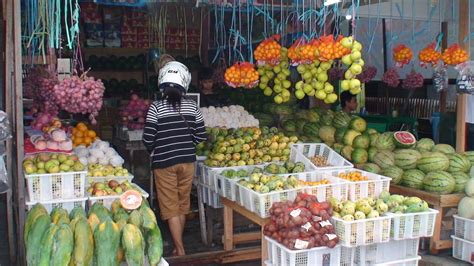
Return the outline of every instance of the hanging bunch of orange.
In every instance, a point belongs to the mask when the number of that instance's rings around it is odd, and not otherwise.
[[[351,53],[351,49],[350,49],[346,47],[342,44],[342,41],[344,37],[341,35],[340,34],[336,40],[335,39],[334,46],[334,59],[339,59],[343,57],[343,56]]]
[[[260,43],[256,48],[254,52],[254,56],[256,60],[259,65],[264,64],[271,65],[275,65],[279,63],[281,55],[281,46],[278,42],[280,39],[280,35],[273,35]]]
[[[288,50],[288,56],[291,60],[293,65],[304,64],[308,64],[314,62],[316,59],[316,52],[317,48],[315,40],[309,41],[309,42],[304,39],[305,38],[301,38],[297,40],[296,40]]]
[[[437,51],[436,50],[436,45],[435,43],[431,43],[420,51],[418,55],[418,57],[422,66],[429,64],[436,65],[438,61],[439,61],[441,57],[441,53]]]
[[[82,122],[80,122],[74,127],[73,127],[71,131],[72,135],[71,139],[72,139],[74,148],[75,147],[81,145],[88,146],[96,140],[97,136],[96,132],[93,130],[88,128],[86,124]]]
[[[238,62],[226,69],[224,76],[225,82],[231,87],[236,88],[240,87],[247,88],[253,88],[258,84],[259,80],[259,75],[253,64],[249,62]]]
[[[457,65],[461,63],[466,62],[469,58],[468,52],[461,48],[459,44],[454,44],[450,46],[443,52],[442,57],[442,59],[445,64],[452,65]]]
[[[324,62],[332,60],[341,58],[345,55],[349,54],[351,51],[350,49],[343,46],[341,42],[343,38],[342,36],[338,36],[337,39],[334,39],[333,35],[326,35],[328,36],[323,36],[319,38],[317,42],[313,45],[317,46],[316,56],[318,60]]]
[[[397,66],[401,67],[404,65],[409,63],[413,57],[413,53],[411,49],[407,46],[403,44],[400,44],[393,48],[393,58],[396,63]]]

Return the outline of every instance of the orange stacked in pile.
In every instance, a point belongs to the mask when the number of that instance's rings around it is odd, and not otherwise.
[[[261,42],[256,48],[254,52],[255,59],[257,60],[259,64],[275,65],[279,63],[280,58],[281,54],[281,45],[277,42],[280,38],[280,36],[279,35],[275,35]]]
[[[350,171],[352,172],[344,173],[340,173],[338,176],[338,177],[349,181],[356,182],[363,181],[367,181],[369,177],[362,175],[362,173],[358,171]]]
[[[393,58],[397,65],[402,66],[409,63],[411,60],[413,56],[413,53],[411,49],[407,46],[403,44],[400,44],[393,48]]]
[[[441,57],[441,53],[435,50],[436,45],[435,43],[431,43],[420,51],[418,57],[421,63],[424,64],[429,64],[436,65],[438,61],[439,61]]]
[[[466,62],[469,58],[469,56],[467,52],[458,45],[460,44],[453,44],[444,51],[442,55],[442,59],[445,64],[452,65],[457,65],[461,63]]]
[[[224,76],[226,83],[230,86],[236,88],[238,87],[251,88],[255,87],[259,81],[259,73],[255,70],[254,65],[248,62],[237,62],[226,70]]]
[[[327,35],[329,36],[324,36],[320,37],[317,43],[317,48],[316,55],[318,60],[324,62],[340,58],[345,55],[351,53],[350,49],[343,47],[341,43],[342,37],[343,36],[339,36],[336,41],[332,35]]]
[[[96,132],[94,130],[88,129],[87,125],[81,122],[76,125],[76,126],[72,128],[72,136],[71,138],[73,142],[73,146],[75,147],[81,145],[89,146],[92,143],[96,140],[97,136]]]

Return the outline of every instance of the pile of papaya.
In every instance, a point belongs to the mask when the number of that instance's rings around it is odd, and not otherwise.
[[[26,247],[27,265],[40,266],[46,265],[65,266],[93,265],[110,266],[116,266],[125,261],[129,266],[143,266],[147,259],[150,266],[159,265],[163,252],[163,244],[161,232],[157,224],[156,216],[144,199],[140,207],[130,212],[122,208],[120,201],[116,199],[109,210],[100,203],[93,204],[88,213],[81,206],[77,206],[69,213],[61,207],[54,207],[49,214],[44,205],[38,204],[34,205],[27,215],[24,230],[24,239]]]

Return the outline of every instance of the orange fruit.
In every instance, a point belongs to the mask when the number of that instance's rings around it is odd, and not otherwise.
[[[84,137],[84,133],[83,132],[78,130],[77,132],[76,130],[75,136],[79,138]]]
[[[87,130],[87,126],[82,122],[81,122],[77,124],[76,127],[79,131],[85,131]]]
[[[72,134],[75,135],[78,130],[79,129],[77,129],[73,127],[72,130]]]
[[[95,138],[96,136],[96,132],[93,130],[88,130],[87,132],[87,136],[91,138]]]
[[[92,138],[87,136],[87,137],[84,138],[83,141],[86,146],[90,145],[92,142]]]
[[[73,143],[76,145],[80,145],[84,143],[84,139],[81,137],[77,137],[75,138]]]

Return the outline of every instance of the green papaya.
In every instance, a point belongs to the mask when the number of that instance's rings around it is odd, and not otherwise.
[[[143,218],[139,211],[138,210],[134,210],[130,213],[128,223],[136,226],[140,229],[142,228],[143,222]]]
[[[77,205],[79,206],[75,206],[71,211],[69,216],[70,218],[70,220],[72,220],[77,217],[80,216],[86,218],[87,218],[87,215],[84,209],[81,205]]]
[[[94,241],[92,231],[87,221],[84,217],[79,217],[75,225],[74,236],[74,249],[72,259],[76,266],[87,266],[92,265],[93,260],[94,248]]]
[[[95,214],[100,221],[101,222],[103,222],[109,219],[113,219],[112,218],[110,211],[106,208],[104,207],[102,203],[96,202],[91,206],[91,207],[89,211],[89,217],[91,214]]]
[[[150,230],[156,227],[157,227],[157,220],[155,215],[153,211],[147,206],[143,204],[142,204],[140,208],[139,209],[140,212],[143,220],[143,222],[142,226],[144,230]]]
[[[54,237],[58,229],[58,226],[52,223],[51,223],[46,231],[43,235],[41,242],[41,249],[39,261],[38,266],[50,266],[50,263],[52,251],[53,247]]]
[[[69,224],[70,220],[69,219],[69,215],[66,209],[64,209],[61,207],[54,207],[51,213],[51,217],[52,223],[57,224],[60,220],[62,223],[66,223]]]
[[[156,227],[148,231],[147,238],[147,254],[150,266],[154,266],[158,265],[162,257],[163,253],[163,244],[161,232],[159,228],[157,227]]]
[[[48,215],[48,213],[47,211],[42,204],[38,203],[36,203],[28,213],[26,219],[24,227],[24,243],[27,243],[27,238],[30,230],[33,224],[40,215],[44,214]]]
[[[116,255],[118,251],[120,243],[120,231],[117,225],[110,219],[101,223],[95,228],[94,235],[95,244],[94,255],[96,265],[105,266],[115,266],[118,264]]]
[[[70,228],[68,224],[59,225],[53,240],[53,247],[51,257],[51,265],[58,266],[68,266],[71,259],[72,254],[74,246],[74,238],[73,233]]]
[[[124,248],[126,261],[129,266],[143,266],[144,260],[144,249],[145,245],[143,237],[139,227],[132,224],[128,224],[123,227],[122,233],[122,247]]]
[[[41,249],[40,249],[42,237],[49,227],[51,223],[51,219],[49,215],[43,214],[37,218],[31,227],[26,245],[27,261],[27,265],[37,265],[39,260]]]
[[[91,213],[93,214],[90,214],[88,218],[88,222],[93,232],[95,232],[96,227],[101,223],[101,222],[95,213]]]
[[[124,209],[120,209],[114,213],[113,218],[114,221],[117,222],[121,220],[123,220],[128,221],[129,217],[129,215]]]
[[[124,210],[123,209],[121,205],[120,199],[117,199],[112,202],[111,207],[112,214],[113,214],[117,213],[120,209]]]

